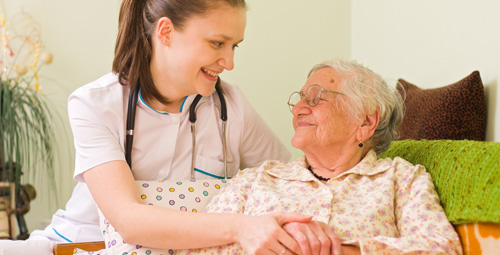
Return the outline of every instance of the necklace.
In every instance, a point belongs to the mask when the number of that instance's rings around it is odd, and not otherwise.
[[[327,178],[320,176],[313,172],[312,168],[311,167],[310,165],[308,168],[308,169],[312,174],[313,176],[322,181],[327,181],[331,179],[332,178]]]

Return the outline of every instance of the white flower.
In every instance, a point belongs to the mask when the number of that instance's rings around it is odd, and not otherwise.
[[[22,65],[18,65],[17,67],[16,65],[16,71],[19,77],[20,76],[21,76],[27,73],[28,72],[28,68],[26,66]]]
[[[51,64],[53,60],[53,54],[48,51],[44,51],[40,56],[40,60],[45,64]]]

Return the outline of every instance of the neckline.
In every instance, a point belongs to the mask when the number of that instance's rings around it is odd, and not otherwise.
[[[142,98],[141,89],[139,89],[139,99],[140,99],[142,103],[155,112],[159,114],[165,115],[169,115],[172,114],[164,111],[159,111],[153,108],[145,102],[146,101]],[[183,101],[179,112],[181,113],[183,109],[183,107],[188,97],[189,96],[186,96]]]

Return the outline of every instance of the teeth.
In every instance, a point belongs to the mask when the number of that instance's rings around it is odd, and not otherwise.
[[[207,69],[203,68],[202,69],[202,70],[204,73],[214,77],[217,77],[218,74]]]

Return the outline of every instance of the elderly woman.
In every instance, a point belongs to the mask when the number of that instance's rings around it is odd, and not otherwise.
[[[292,212],[312,216],[312,221],[304,223],[281,223],[286,233],[295,239],[296,243],[292,245],[284,238],[278,238],[281,243],[270,243],[266,246],[273,251],[243,250],[239,243],[196,250],[178,250],[176,254],[344,254],[462,254],[459,239],[441,207],[430,176],[422,165],[413,165],[401,158],[378,159],[377,155],[386,150],[396,135],[403,116],[402,101],[398,93],[389,87],[379,75],[358,63],[339,60],[332,60],[316,65],[310,72],[307,80],[301,91],[292,93],[289,102],[293,116],[293,126],[296,131],[291,144],[304,152],[304,156],[292,162],[270,160],[255,168],[245,169],[232,179],[208,205],[205,212],[216,213],[242,213],[256,216],[279,212]]]
[[[313,216],[311,223],[288,223],[283,228],[300,243],[301,250],[290,250],[284,246],[274,248],[275,254],[458,254],[462,253],[459,239],[441,207],[430,176],[422,165],[413,165],[401,158],[378,159],[376,155],[385,151],[396,135],[403,116],[402,101],[398,93],[388,87],[382,77],[360,64],[341,60],[325,61],[313,67],[301,91],[292,93],[289,102],[293,116],[294,136],[291,144],[304,152],[304,156],[292,162],[268,161],[259,167],[242,171],[211,201],[206,212],[240,213],[259,215],[277,211],[294,212]],[[230,254],[226,251],[240,251],[239,244],[189,252]]]

